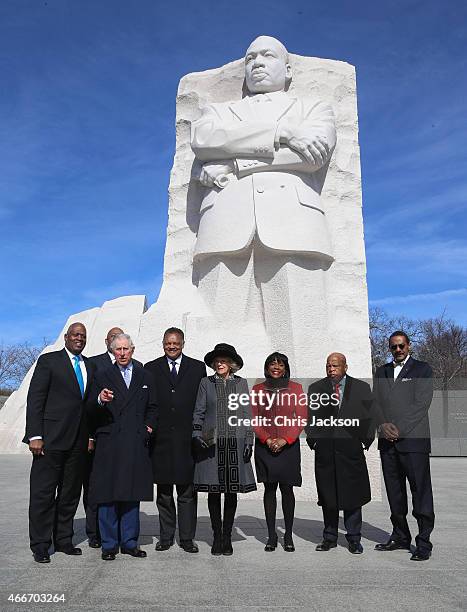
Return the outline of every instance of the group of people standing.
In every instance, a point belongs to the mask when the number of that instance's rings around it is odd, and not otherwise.
[[[299,435],[305,428],[307,445],[315,452],[315,478],[324,522],[323,539],[315,550],[328,551],[337,545],[339,510],[343,510],[349,552],[361,555],[362,506],[372,499],[365,455],[378,430],[383,472],[391,511],[393,530],[389,540],[376,546],[377,551],[410,550],[411,536],[407,521],[406,479],[412,491],[413,513],[420,527],[411,560],[427,560],[431,553],[430,533],[435,525],[429,463],[430,441],[428,411],[432,396],[431,367],[410,357],[410,339],[400,330],[388,338],[393,361],[377,370],[373,387],[348,375],[345,355],[335,352],[327,357],[325,378],[310,385],[306,394],[299,383],[291,380],[287,356],[276,351],[265,359],[264,380],[249,390],[247,381],[237,374],[244,362],[233,346],[221,342],[205,355],[204,363],[184,355],[184,332],[172,326],[163,335],[163,356],[143,365],[133,358],[134,342],[119,328],[110,329],[106,338],[107,352],[87,359],[82,354],[86,344],[86,328],[76,322],[66,331],[64,349],[41,355],[37,363],[28,392],[25,441],[32,453],[29,518],[30,544],[35,561],[47,564],[52,541],[56,552],[80,556],[81,549],[72,545],[73,522],[83,485],[89,546],[102,549],[102,560],[114,560],[118,552],[141,558],[147,555],[139,546],[139,502],[153,500],[153,483],[157,483],[157,504],[161,534],[155,550],[166,551],[174,544],[177,522],[181,549],[196,554],[197,491],[206,492],[213,534],[212,555],[233,555],[232,536],[238,494],[256,490],[256,482],[264,483],[264,505],[268,534],[265,551],[273,552],[278,546],[276,527],[277,488],[281,492],[285,529],[283,549],[294,552],[293,529],[295,502],[293,487],[302,485]],[[215,372],[207,377],[206,365]],[[256,479],[251,464],[254,456]]]

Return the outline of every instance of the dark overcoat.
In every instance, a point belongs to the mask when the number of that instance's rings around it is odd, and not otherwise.
[[[145,364],[145,369],[150,372],[156,384],[158,403],[158,425],[153,439],[152,460],[154,482],[160,484],[187,484],[193,482],[194,461],[192,451],[192,425],[193,415],[199,384],[202,378],[206,376],[206,368],[204,363],[183,355],[181,361],[178,374],[175,381],[171,377],[167,358],[164,356]]]
[[[157,404],[155,384],[150,374],[134,362],[131,385],[127,388],[117,364],[96,373],[90,402],[88,409],[93,417],[96,442],[95,456],[90,485],[93,500],[97,503],[107,503],[119,501],[149,501],[153,499],[153,486],[149,444],[150,436],[147,431],[147,425],[154,429],[157,425]],[[103,388],[111,389],[114,393],[114,399],[101,407],[97,401],[98,395]]]
[[[326,507],[350,510],[360,507],[371,500],[370,482],[363,447],[369,449],[374,439],[374,420],[372,412],[372,395],[370,387],[367,383],[351,377],[347,375],[341,406],[334,405],[326,399],[335,392],[329,378],[322,379],[311,385],[308,390],[309,398],[315,400],[318,405],[317,409],[309,409],[309,417],[306,429],[308,446],[315,450],[315,475],[318,493],[319,503]],[[331,417],[342,419],[358,419],[358,425],[326,426],[317,425],[320,419],[327,419]]]

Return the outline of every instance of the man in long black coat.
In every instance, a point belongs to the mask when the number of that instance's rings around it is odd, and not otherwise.
[[[389,348],[393,356],[393,361],[377,369],[374,380],[375,405],[378,421],[379,447],[385,484],[391,512],[392,534],[386,543],[377,544],[375,548],[380,551],[390,551],[400,549],[410,550],[411,535],[407,520],[408,506],[406,484],[408,479],[412,493],[413,515],[417,520],[419,532],[415,539],[416,548],[410,560],[421,561],[428,560],[431,554],[432,546],[430,536],[434,526],[434,511],[429,458],[431,448],[428,412],[433,396],[432,368],[425,362],[414,359],[410,356],[410,340],[404,331],[396,331],[389,337]]]
[[[173,496],[173,486],[176,485],[178,520],[180,544],[185,551],[193,553],[198,552],[198,547],[193,541],[196,529],[197,507],[197,497],[193,487],[194,461],[192,451],[192,420],[199,384],[202,378],[206,376],[206,368],[203,362],[191,358],[183,354],[184,338],[183,331],[177,328],[170,328],[164,333],[163,340],[164,356],[145,364],[145,368],[151,373],[156,383],[159,407],[158,424],[155,436],[152,456],[154,480],[157,485],[157,504],[160,526],[160,539],[155,550],[162,551],[172,547],[174,541],[177,514]]]
[[[310,448],[315,451],[315,473],[319,502],[322,507],[324,523],[323,540],[317,547],[317,551],[326,551],[337,546],[339,510],[343,510],[349,551],[355,555],[364,552],[361,544],[362,506],[370,501],[371,495],[369,477],[363,448],[368,450],[374,439],[374,422],[372,414],[372,395],[370,387],[366,382],[353,378],[346,374],[347,370],[346,358],[343,354],[333,353],[327,358],[326,367],[327,377],[311,385],[308,390],[309,400],[309,417],[306,429],[307,441]]]
[[[134,346],[128,334],[118,334],[112,342],[111,347],[116,359],[116,364],[96,373],[94,386],[90,396],[89,410],[93,417],[96,445],[94,464],[91,476],[90,493],[98,505],[99,527],[102,543],[102,559],[114,560],[120,546],[121,553],[144,558],[147,554],[138,547],[139,527],[139,502],[153,500],[152,471],[149,448],[150,435],[156,426],[157,418],[157,402],[155,385],[151,376],[143,367],[132,361]]]
[[[36,562],[50,563],[49,550],[53,538],[55,550],[70,555],[81,555],[81,549],[72,546],[73,521],[80,497],[84,466],[88,444],[88,428],[85,406],[93,376],[94,366],[80,354],[86,345],[86,329],[82,323],[73,323],[64,335],[65,349],[44,354],[39,357],[31,381],[27,398],[26,419],[26,430],[23,442],[28,444],[33,457],[30,476],[30,495],[29,520],[30,546]]]

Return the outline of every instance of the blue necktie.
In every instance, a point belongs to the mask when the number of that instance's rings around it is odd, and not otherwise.
[[[128,389],[131,383],[130,376],[130,372],[129,368],[124,368],[123,371],[123,375],[124,381],[127,387]]]
[[[79,356],[74,356],[73,358],[75,362],[74,367],[74,369],[80,389],[82,397],[84,397],[84,382],[82,373],[79,362],[80,362]]]

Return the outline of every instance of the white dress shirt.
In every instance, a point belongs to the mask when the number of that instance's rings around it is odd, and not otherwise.
[[[407,357],[401,362],[400,363],[393,361],[394,375],[394,381],[398,377],[400,373],[410,356],[411,355],[407,355]]]
[[[172,369],[172,362],[175,362],[175,366],[177,374],[178,375],[181,362],[182,358],[183,355],[181,353],[178,358],[174,360],[166,356],[170,372]]]

